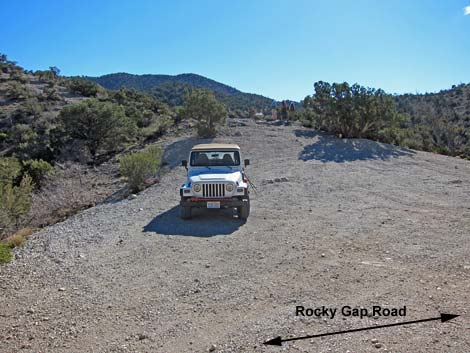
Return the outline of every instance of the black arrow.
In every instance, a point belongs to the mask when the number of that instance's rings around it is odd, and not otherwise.
[[[265,342],[264,341],[264,345],[274,345],[281,346],[283,341],[284,342],[298,340],[320,337],[334,335],[356,332],[361,331],[370,330],[388,327],[419,323],[424,322],[437,320],[441,320],[441,322],[445,322],[453,319],[459,316],[459,315],[441,313],[439,317],[417,320],[384,325],[374,326],[335,332],[326,333],[314,335],[305,336],[293,338],[283,339],[279,336]]]

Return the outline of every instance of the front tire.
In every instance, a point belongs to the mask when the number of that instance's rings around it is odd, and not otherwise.
[[[191,217],[191,207],[180,206],[180,218],[183,219],[190,219]]]
[[[248,196],[246,196],[243,200],[243,205],[237,208],[238,211],[238,215],[239,219],[246,220],[248,219],[250,212],[250,201]]]

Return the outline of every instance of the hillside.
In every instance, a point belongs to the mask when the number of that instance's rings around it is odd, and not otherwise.
[[[125,73],[114,73],[97,77],[86,77],[107,89],[115,90],[123,87],[136,89],[140,91],[149,92],[166,103],[172,105],[181,105],[183,101],[185,90],[190,89],[195,87],[208,89],[214,92],[217,98],[224,102],[231,110],[239,110],[248,111],[252,106],[258,110],[269,110],[272,99],[260,95],[242,92],[232,87],[196,74],[182,74],[173,76],[169,75],[156,75],[152,74],[136,75]]]
[[[437,93],[417,94],[408,94],[395,96],[395,101],[397,105],[398,111],[408,114],[410,117],[410,127],[414,129],[415,133],[415,140],[422,140],[422,142],[412,147],[450,155],[470,158],[470,84],[461,84],[450,89],[441,91]]]
[[[179,187],[186,177],[186,171],[179,165],[193,145],[202,141],[189,136],[172,139],[167,146],[164,159],[168,167],[160,182],[132,199],[99,205],[35,234],[25,246],[15,251],[15,259],[0,269],[2,319],[0,327],[3,351],[68,352],[224,352],[228,353],[279,352],[470,352],[468,329],[470,225],[470,161],[435,154],[412,151],[363,139],[339,139],[297,125],[283,126],[271,123],[229,119],[228,130],[215,140],[238,143],[251,164],[246,171],[259,190],[251,193],[252,211],[246,223],[234,217],[231,211],[199,210],[191,220],[183,221],[178,217]],[[431,322],[418,326],[403,326],[380,330],[285,343],[283,347],[264,347],[263,342],[276,336],[292,337],[436,317],[440,312],[462,315],[450,323]],[[373,305],[407,308],[407,317],[344,317],[339,314],[334,318],[295,317],[296,305],[335,308],[345,306],[369,308]]]
[[[56,68],[34,72],[26,70],[1,55],[0,64],[0,240],[25,227],[35,228],[56,222],[81,209],[87,208],[108,198],[128,192],[119,170],[119,155],[143,149],[148,142],[155,142],[170,130],[178,128],[174,112],[166,105],[145,94],[130,90],[108,91],[97,84],[82,78],[68,78],[59,75]]]
[[[412,122],[417,123],[426,119],[444,118],[453,122],[460,122],[470,128],[470,84],[460,84],[452,87],[451,89],[442,90],[436,93],[414,94],[395,95],[395,99],[398,107],[401,111],[406,112],[412,117]]]

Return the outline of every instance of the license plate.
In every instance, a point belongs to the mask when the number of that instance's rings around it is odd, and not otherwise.
[[[220,208],[220,202],[218,201],[216,202],[207,202],[207,208],[218,209]]]

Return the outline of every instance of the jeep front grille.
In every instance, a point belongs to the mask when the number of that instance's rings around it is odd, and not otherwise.
[[[225,184],[221,183],[206,183],[202,184],[202,189],[203,197],[224,197],[225,195]]]

